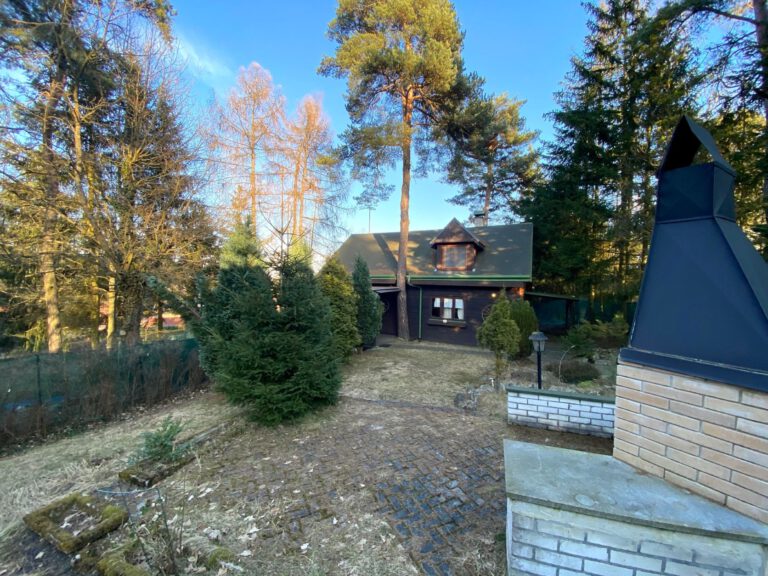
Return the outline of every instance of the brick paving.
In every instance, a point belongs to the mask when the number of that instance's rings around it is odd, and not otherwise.
[[[501,420],[469,414],[460,410],[389,401],[374,401],[343,398],[337,406],[322,412],[297,425],[266,428],[247,425],[240,433],[214,442],[184,474],[178,474],[160,485],[172,501],[190,501],[186,514],[197,528],[226,526],[225,517],[231,519],[222,542],[237,552],[248,546],[255,558],[303,554],[302,543],[312,542],[312,549],[321,550],[319,539],[334,532],[354,535],[363,514],[385,520],[414,564],[427,576],[465,574],[466,554],[500,554],[505,521],[503,438],[510,438],[609,453],[609,440],[510,426]],[[257,537],[245,540],[246,520],[253,517],[259,528]],[[335,553],[337,562],[354,551],[344,546]],[[75,574],[63,566],[46,574]],[[25,541],[18,543],[33,556],[37,550]]]
[[[397,403],[344,399],[323,425],[307,434],[287,439],[292,429],[273,430],[256,429],[235,440],[250,447],[251,455],[247,460],[247,468],[232,470],[231,463],[238,446],[228,448],[230,464],[215,460],[222,467],[223,493],[250,501],[283,498],[290,503],[273,533],[298,542],[313,523],[326,523],[333,516],[340,497],[354,494],[365,502],[363,507],[385,518],[415,563],[428,575],[460,574],[461,559],[478,540],[493,543],[504,530],[505,504],[502,442],[505,437],[601,451],[610,450],[610,444],[597,439],[509,426],[503,422],[467,414],[458,410]],[[254,481],[245,483],[243,475],[253,476]]]

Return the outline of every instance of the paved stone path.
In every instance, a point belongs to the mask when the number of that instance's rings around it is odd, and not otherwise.
[[[606,452],[611,443],[591,438],[509,426],[504,422],[467,414],[457,409],[437,408],[393,402],[344,399],[331,420],[316,433],[293,439],[289,448],[285,447],[285,438],[270,431],[259,430],[257,443],[244,439],[252,447],[248,473],[259,479],[260,485],[244,486],[237,472],[222,474],[238,485],[230,487],[250,500],[294,496],[294,500],[278,529],[301,538],[300,534],[313,522],[323,522],[333,515],[340,495],[357,494],[372,501],[372,509],[386,519],[414,561],[428,575],[460,574],[459,563],[477,540],[491,543],[504,532],[505,504],[502,439],[511,438]]]
[[[387,522],[414,563],[428,576],[463,574],[467,554],[477,553],[478,542],[483,542],[483,554],[498,548],[493,545],[504,530],[505,505],[502,440],[508,438],[606,452],[610,446],[610,441],[511,426],[502,421],[467,414],[457,409],[431,407],[387,401],[369,401],[344,398],[338,405],[297,426],[271,429],[247,426],[244,432],[225,440],[201,454],[193,475],[183,480],[170,478],[163,484],[171,497],[179,498],[176,488],[196,495],[194,509],[215,512],[195,519],[199,526],[217,526],[217,514],[230,510],[234,518],[253,517],[271,507],[275,511],[260,525],[259,538],[249,543],[255,556],[272,548],[301,554],[301,543],[311,541],[312,536],[353,525],[365,511]],[[243,545],[236,525],[231,531],[230,545]]]

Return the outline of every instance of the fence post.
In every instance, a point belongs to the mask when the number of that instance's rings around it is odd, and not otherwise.
[[[38,432],[41,436],[45,436],[45,424],[44,419],[45,419],[43,401],[41,377],[40,354],[35,353],[36,363],[37,396],[38,404]]]

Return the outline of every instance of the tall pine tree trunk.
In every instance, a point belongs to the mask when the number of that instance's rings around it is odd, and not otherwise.
[[[113,349],[115,340],[117,305],[117,285],[116,278],[114,271],[110,270],[110,274],[108,278],[107,303],[107,319],[106,342],[106,348],[109,350]]]
[[[400,207],[400,231],[396,280],[398,290],[398,337],[405,340],[410,340],[407,304],[407,254],[409,238],[409,202],[411,167],[411,154],[413,101],[409,90],[403,98],[402,147],[402,181]]]
[[[50,81],[42,118],[42,140],[41,144],[45,170],[45,193],[43,223],[39,254],[44,303],[46,311],[47,348],[49,352],[55,353],[60,351],[62,342],[62,333],[58,282],[56,272],[56,254],[57,248],[55,236],[58,219],[56,207],[59,197],[59,181],[53,143],[54,123],[53,118],[54,112],[62,96],[64,79],[63,63],[59,60],[54,78]]]
[[[762,100],[764,119],[766,124],[763,144],[766,161],[768,164],[768,8],[766,0],[752,0],[754,14],[756,21],[756,35],[760,58],[760,99]],[[768,226],[768,173],[766,173],[763,182],[763,190],[764,216],[766,226]],[[768,239],[763,244],[763,254],[768,260]]]
[[[134,346],[140,343],[141,339],[140,332],[143,313],[144,283],[140,276],[130,272],[123,275],[122,290],[125,307],[125,313],[123,327],[125,342],[127,346]]]
[[[491,198],[494,188],[493,163],[489,162],[486,168],[486,186],[484,202],[483,217],[483,223],[486,227],[489,223],[490,206]]]

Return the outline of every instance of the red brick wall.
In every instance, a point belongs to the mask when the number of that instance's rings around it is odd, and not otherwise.
[[[616,399],[614,457],[644,471],[718,502],[763,522],[768,522],[768,394],[631,364],[618,365]]]

